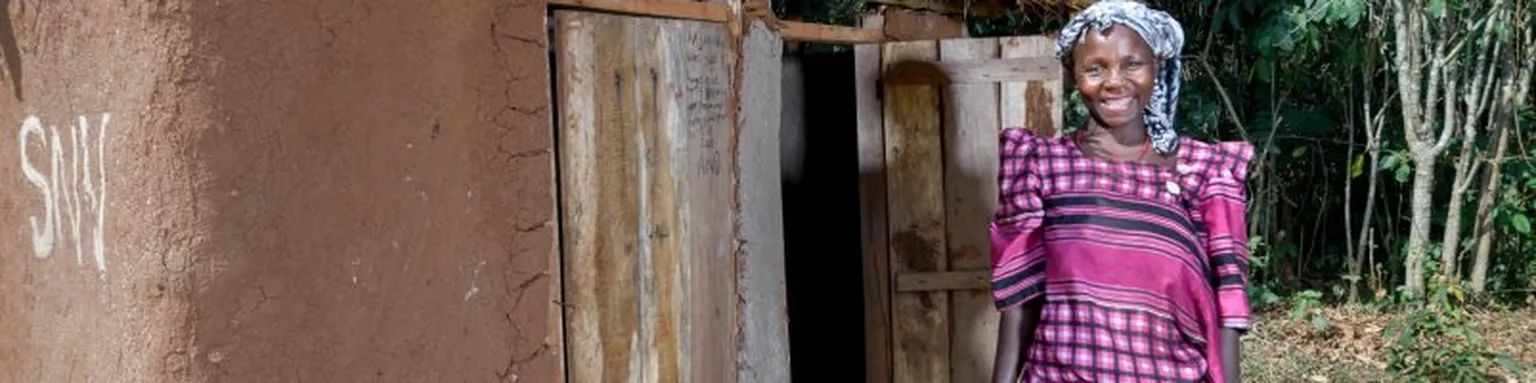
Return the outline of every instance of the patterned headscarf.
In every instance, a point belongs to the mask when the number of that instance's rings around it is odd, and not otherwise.
[[[1128,0],[1101,0],[1081,11],[1062,29],[1057,40],[1056,58],[1069,65],[1072,55],[1072,50],[1081,40],[1090,27],[1101,32],[1113,25],[1119,25],[1131,28],[1148,44],[1154,54],[1162,60],[1149,105],[1145,109],[1145,124],[1154,149],[1161,154],[1170,154],[1178,149],[1178,134],[1174,126],[1177,101],[1180,90],[1182,66],[1180,56],[1185,41],[1181,24],[1166,12],[1152,9],[1138,1]]]

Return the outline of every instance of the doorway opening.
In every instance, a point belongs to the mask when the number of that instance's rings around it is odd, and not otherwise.
[[[787,306],[788,304],[792,380],[798,382],[842,381],[855,382],[865,381],[865,329],[860,229],[859,172],[857,160],[857,121],[853,69],[854,57],[851,50],[807,49],[808,44],[786,42],[783,59],[781,154]]]

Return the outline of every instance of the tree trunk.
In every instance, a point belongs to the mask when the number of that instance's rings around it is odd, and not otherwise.
[[[1506,77],[1506,82],[1502,88],[1501,104],[1495,112],[1497,125],[1495,149],[1489,166],[1478,207],[1475,232],[1477,239],[1476,251],[1471,272],[1470,289],[1475,293],[1486,292],[1487,276],[1494,237],[1492,208],[1500,193],[1501,170],[1510,134],[1512,125],[1517,124],[1514,107],[1525,103],[1529,95],[1533,72],[1536,72],[1536,47],[1536,28],[1532,28],[1527,19],[1526,6],[1523,2],[1514,14],[1517,18],[1515,24],[1525,26],[1522,35],[1524,40],[1513,45],[1527,47],[1524,52],[1512,51],[1513,61],[1525,63],[1511,68],[1517,72]]]
[[[1349,282],[1349,295],[1347,301],[1351,304],[1357,303],[1359,294],[1358,283],[1360,276],[1359,264],[1360,254],[1355,251],[1354,223],[1352,211],[1353,199],[1354,165],[1356,156],[1355,149],[1356,124],[1353,110],[1354,82],[1351,80],[1349,94],[1351,107],[1347,109],[1348,126],[1350,130],[1348,146],[1348,154],[1344,174],[1344,206],[1343,211],[1345,223],[1346,246]],[[1352,66],[1350,76],[1354,76]],[[1363,170],[1363,157],[1360,161]],[[1369,115],[1366,115],[1365,119],[1369,120]],[[1365,128],[1369,129],[1368,122]]]
[[[1435,169],[1438,157],[1437,153],[1415,154],[1415,172],[1412,186],[1410,232],[1407,245],[1408,253],[1405,262],[1405,286],[1417,296],[1423,294],[1425,285],[1423,262],[1429,251],[1431,219],[1433,208],[1433,188],[1435,180]]]
[[[1465,139],[1454,173],[1451,193],[1442,241],[1441,263],[1443,274],[1450,280],[1459,280],[1459,250],[1462,213],[1464,202],[1465,184],[1469,184],[1473,168],[1475,130],[1464,133],[1468,135]],[[1472,115],[1468,118],[1477,118]]]
[[[1438,154],[1433,149],[1433,145],[1425,139],[1427,127],[1422,125],[1424,120],[1433,121],[1433,117],[1425,117],[1424,112],[1433,112],[1434,89],[1439,80],[1436,76],[1438,65],[1431,69],[1428,95],[1421,94],[1421,74],[1427,60],[1421,54],[1428,42],[1419,40],[1421,33],[1425,34],[1422,17],[1419,9],[1422,5],[1416,1],[1396,0],[1392,7],[1392,19],[1395,30],[1394,62],[1396,70],[1405,138],[1409,147],[1415,158],[1416,173],[1413,180],[1410,231],[1407,255],[1405,261],[1405,286],[1417,296],[1423,292],[1422,260],[1429,240],[1429,224],[1435,161]]]
[[[1374,253],[1374,237],[1371,233],[1372,219],[1375,214],[1375,210],[1377,187],[1380,173],[1378,169],[1380,162],[1380,142],[1382,125],[1382,113],[1377,113],[1374,118],[1370,115],[1372,106],[1367,92],[1365,110],[1367,118],[1367,140],[1368,170],[1367,192],[1365,196],[1365,207],[1363,211],[1359,233],[1359,240],[1355,252],[1356,258],[1351,268],[1351,275],[1358,275],[1364,267],[1363,262],[1369,261],[1374,271],[1374,260],[1364,255]],[[1358,295],[1358,290],[1353,293]]]
[[[1478,206],[1477,215],[1477,222],[1474,229],[1477,239],[1476,252],[1470,275],[1470,290],[1474,293],[1481,293],[1486,291],[1486,279],[1492,245],[1494,237],[1492,209],[1500,187],[1501,167],[1507,146],[1507,142],[1509,134],[1508,123],[1501,120],[1495,134],[1497,138],[1494,151]]]
[[[1453,178],[1445,230],[1442,240],[1441,261],[1445,277],[1454,281],[1460,279],[1460,252],[1462,213],[1465,192],[1469,189],[1480,162],[1474,160],[1478,122],[1482,120],[1490,105],[1495,104],[1491,92],[1494,88],[1503,41],[1490,39],[1496,35],[1493,28],[1503,14],[1502,9],[1495,8],[1490,10],[1484,25],[1479,46],[1480,52],[1474,56],[1475,60],[1463,67],[1469,69],[1463,73],[1470,82],[1464,91],[1456,87],[1456,75],[1450,76],[1452,85],[1446,89],[1448,94],[1445,120],[1448,125],[1456,121],[1452,117],[1455,104],[1449,94],[1464,93],[1462,132],[1462,147]],[[1492,112],[1486,122],[1493,123]]]
[[[1361,95],[1364,102],[1360,117],[1363,121],[1366,136],[1365,153],[1369,160],[1362,168],[1368,178],[1367,192],[1365,196],[1365,205],[1361,219],[1358,236],[1352,236],[1350,245],[1352,246],[1349,273],[1356,278],[1350,281],[1350,303],[1356,303],[1360,294],[1359,287],[1368,259],[1372,271],[1375,271],[1374,258],[1367,256],[1374,251],[1371,230],[1371,225],[1375,207],[1377,182],[1380,172],[1380,136],[1385,107],[1379,112],[1374,112],[1373,96],[1376,89],[1373,79],[1376,67],[1371,55],[1366,55],[1361,76],[1363,83]],[[1366,29],[1374,36],[1379,34],[1379,26],[1373,22],[1376,10],[1373,4],[1364,19]],[[1353,227],[1346,225],[1346,232]],[[1351,142],[1355,135],[1351,132]]]
[[[1441,274],[1449,279],[1456,274],[1455,260],[1456,256],[1455,250],[1451,245],[1459,235],[1458,230],[1460,215],[1460,206],[1459,199],[1455,190],[1465,176],[1467,157],[1472,146],[1471,137],[1464,137],[1461,154],[1456,160],[1452,181],[1452,189],[1442,239],[1440,266]],[[1442,76],[1446,82],[1442,116],[1443,130],[1454,130],[1453,126],[1457,125],[1458,112],[1455,108],[1458,104],[1457,97],[1462,94],[1459,81],[1461,77],[1460,69],[1464,66],[1453,60],[1443,68],[1446,73]],[[1470,119],[1476,119],[1472,116],[1460,116]]]

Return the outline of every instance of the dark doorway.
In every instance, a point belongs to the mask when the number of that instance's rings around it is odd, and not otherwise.
[[[786,267],[792,376],[794,382],[862,382],[865,378],[864,324],[855,99],[852,49],[801,49],[793,42],[785,47],[784,119],[782,164],[784,168],[783,194]]]

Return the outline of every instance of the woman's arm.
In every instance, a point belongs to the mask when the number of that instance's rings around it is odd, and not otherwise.
[[[993,376],[993,383],[1014,383],[1018,382],[1021,370],[1028,358],[1028,351],[1034,339],[1034,334],[1041,310],[1040,299],[1036,301],[1004,309],[999,327],[998,337]]]
[[[1230,328],[1223,328],[1221,331],[1221,343],[1223,351],[1222,359],[1223,361],[1224,381],[1227,383],[1240,383],[1240,370],[1240,335],[1237,330]]]
[[[1215,160],[1205,165],[1206,181],[1196,196],[1206,232],[1206,252],[1210,257],[1211,272],[1216,279],[1214,300],[1217,307],[1216,325],[1220,326],[1218,350],[1210,350],[1220,354],[1211,356],[1220,358],[1221,378],[1228,383],[1241,382],[1240,337],[1252,327],[1252,315],[1248,297],[1248,272],[1249,256],[1248,243],[1247,194],[1248,166],[1254,155],[1254,145],[1245,141],[1219,142],[1209,154]]]

